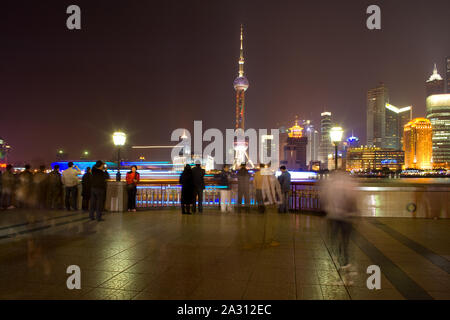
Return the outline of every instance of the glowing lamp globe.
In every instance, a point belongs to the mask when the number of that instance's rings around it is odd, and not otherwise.
[[[126,140],[126,134],[122,132],[115,132],[113,135],[113,141],[115,146],[123,146],[125,144]]]
[[[330,136],[331,142],[335,143],[339,143],[342,139],[343,133],[343,129],[340,127],[334,127],[330,129]]]

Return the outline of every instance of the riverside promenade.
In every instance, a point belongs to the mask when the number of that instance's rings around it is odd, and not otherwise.
[[[183,215],[175,208],[165,208],[157,210],[140,210],[134,213],[107,213],[103,222],[89,221],[86,212],[12,209],[0,212],[0,299],[278,299],[450,299],[450,219],[390,218],[363,217],[355,219],[350,244],[352,268],[343,271],[331,250],[332,245],[327,236],[327,220],[319,215],[302,213],[278,214],[272,208],[267,214],[251,214],[221,213],[218,209],[207,208],[203,214]],[[378,265],[381,271],[381,290],[368,290],[366,283],[369,276],[366,272],[369,265]],[[66,285],[67,267],[77,265],[81,271],[81,289],[69,290]]]

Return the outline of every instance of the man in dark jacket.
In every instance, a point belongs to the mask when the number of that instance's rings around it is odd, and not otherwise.
[[[238,181],[238,200],[237,198],[238,204],[237,202],[238,208],[238,213],[240,213],[242,205],[242,199],[244,196],[244,200],[246,212],[249,212],[250,208],[249,207],[250,201],[249,197],[250,181],[250,175],[247,169],[246,168],[246,164],[242,163],[237,173]]]
[[[92,169],[91,188],[91,197],[90,199],[91,203],[90,207],[89,216],[91,220],[103,221],[102,216],[102,211],[104,202],[104,198],[106,193],[107,179],[109,179],[109,175],[104,168],[104,163],[100,159]],[[96,212],[96,217],[94,217],[94,212]]]
[[[285,166],[281,166],[280,169],[281,170],[281,174],[278,178],[279,183],[280,183],[282,198],[282,202],[279,207],[279,212],[282,213],[287,213],[289,208],[289,195],[291,184],[291,177]]]
[[[182,214],[191,214],[190,209],[190,207],[193,201],[194,185],[191,166],[187,163],[184,169],[184,170],[180,176],[179,181],[182,187],[181,194],[181,204]]]
[[[197,161],[195,166],[192,170],[192,174],[194,185],[194,189],[193,210],[192,210],[195,214],[196,208],[196,201],[198,198],[198,205],[199,213],[202,213],[203,209],[202,203],[203,197],[203,191],[205,188],[205,184],[204,180],[205,170],[201,168],[200,164],[201,163]]]
[[[61,209],[62,205],[62,180],[61,175],[59,171],[59,165],[55,165],[52,172],[49,173],[48,178],[48,189],[49,207],[52,209]]]
[[[91,193],[92,177],[91,168],[87,166],[85,173],[82,178],[82,210],[85,212],[89,211],[89,204]]]

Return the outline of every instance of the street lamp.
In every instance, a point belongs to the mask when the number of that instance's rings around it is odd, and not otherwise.
[[[124,145],[126,141],[126,134],[122,132],[118,131],[113,134],[113,139],[114,145],[118,147],[118,170],[116,176],[116,181],[120,181],[121,180],[120,165],[120,147]]]
[[[330,138],[335,147],[335,170],[339,169],[338,168],[338,147],[340,142],[341,142],[343,134],[343,129],[340,127],[334,127],[330,129]]]

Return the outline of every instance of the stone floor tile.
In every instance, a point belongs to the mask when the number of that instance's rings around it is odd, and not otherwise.
[[[296,298],[296,291],[295,284],[269,284],[258,282],[250,281],[244,294],[243,299],[250,300],[291,300]]]

